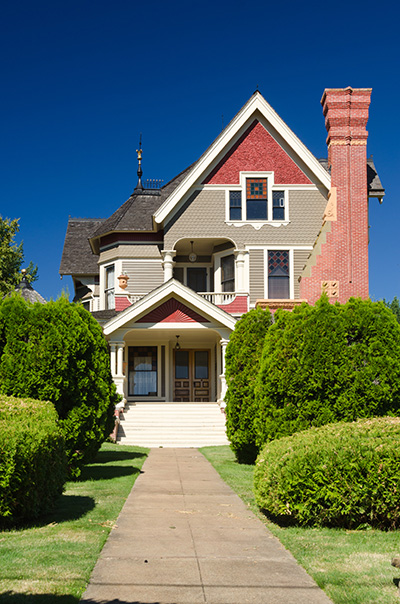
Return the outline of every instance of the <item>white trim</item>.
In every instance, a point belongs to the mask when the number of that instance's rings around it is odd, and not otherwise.
[[[329,175],[319,162],[271,107],[257,90],[249,100],[212,144],[199,159],[184,179],[154,214],[155,223],[160,224],[171,214],[182,199],[196,184],[211,166],[233,141],[234,137],[239,134],[241,129],[247,125],[252,117],[258,112],[286,142],[302,162],[308,167],[310,171],[326,190],[329,191],[331,179]]]

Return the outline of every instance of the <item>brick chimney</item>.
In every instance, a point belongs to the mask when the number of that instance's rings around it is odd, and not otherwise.
[[[368,134],[366,127],[370,102],[371,89],[354,89],[349,87],[345,89],[326,89],[321,100],[327,131],[328,158],[331,170],[331,189],[320,235],[303,273],[300,285],[300,297],[305,298],[313,305],[324,290],[333,301],[345,302],[352,296],[368,298],[368,201],[367,178],[367,158],[366,147]]]

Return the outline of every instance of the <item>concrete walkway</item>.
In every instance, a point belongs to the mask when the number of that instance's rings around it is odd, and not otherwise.
[[[100,603],[173,604],[332,604],[330,600],[280,543],[249,510],[240,499],[222,480],[206,459],[195,449],[152,449],[117,521],[117,526],[111,533],[93,573],[82,601]]]

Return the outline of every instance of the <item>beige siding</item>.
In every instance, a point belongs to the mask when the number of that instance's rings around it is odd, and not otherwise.
[[[264,299],[265,294],[264,287],[264,250],[260,249],[254,249],[249,251],[250,274],[249,273],[250,281],[250,304],[254,305],[257,299]]]
[[[299,298],[299,291],[300,285],[298,279],[302,272],[304,266],[312,250],[294,250],[294,298],[297,299]]]
[[[180,238],[215,237],[226,237],[232,239],[238,248],[242,248],[246,245],[313,245],[321,227],[323,214],[327,201],[318,190],[290,190],[288,196],[289,224],[277,227],[269,224],[263,225],[258,231],[250,225],[245,224],[239,227],[226,224],[225,205],[225,191],[206,189],[200,191],[196,191],[165,227],[164,249],[173,249],[175,244]]]
[[[121,258],[148,258],[161,259],[161,254],[158,246],[153,244],[154,245],[120,245],[101,252],[99,261],[100,263],[112,261]]]
[[[148,293],[163,283],[164,277],[161,262],[154,262],[144,261],[140,262],[130,261],[122,261],[122,270],[129,278],[127,292],[131,294]]]

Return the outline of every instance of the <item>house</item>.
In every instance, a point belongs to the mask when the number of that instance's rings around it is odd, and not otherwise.
[[[325,291],[332,300],[346,301],[350,296],[368,297],[368,197],[382,199],[384,192],[372,160],[367,158],[367,123],[371,89],[326,89],[321,100],[327,129],[328,160],[317,160],[257,91],[197,161],[164,186],[142,185],[142,149],[138,151],[138,183],[130,198],[107,219],[69,219],[60,271],[60,275],[72,275],[75,288],[75,300],[81,300],[102,325],[110,347],[112,373],[118,390],[127,401],[222,402],[226,391],[224,372],[225,350],[236,321],[243,313],[256,306],[291,309],[303,300],[313,304]]]

